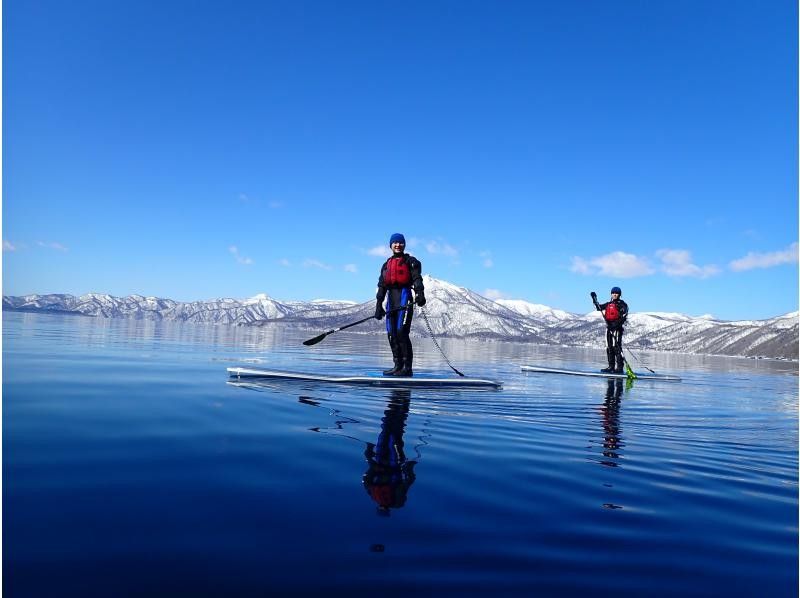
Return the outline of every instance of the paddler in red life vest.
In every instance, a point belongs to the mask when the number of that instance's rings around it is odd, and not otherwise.
[[[606,334],[608,367],[600,371],[604,373],[624,373],[624,359],[622,351],[622,337],[624,330],[623,326],[628,316],[628,305],[621,298],[622,292],[620,288],[615,286],[611,290],[611,301],[599,305],[596,294],[593,290],[590,295],[596,308],[602,314],[607,326]]]
[[[421,307],[426,303],[421,272],[422,267],[420,261],[408,254],[404,253],[406,243],[403,234],[396,233],[391,236],[389,244],[393,254],[382,266],[378,281],[377,300],[375,318],[380,320],[390,311],[396,308],[407,306],[407,308],[389,314],[386,319],[386,327],[389,343],[393,354],[394,368],[382,372],[386,375],[409,377],[413,375],[413,352],[410,334],[414,302]],[[383,302],[388,296],[388,301],[384,310]],[[414,292],[414,297],[412,297],[412,287]]]

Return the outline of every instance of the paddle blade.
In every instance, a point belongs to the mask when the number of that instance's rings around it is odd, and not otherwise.
[[[311,346],[316,344],[323,340],[329,333],[325,332],[313,338],[303,341],[303,344],[307,346]]]
[[[636,375],[626,360],[625,365],[625,369],[627,377],[631,380],[636,379]]]

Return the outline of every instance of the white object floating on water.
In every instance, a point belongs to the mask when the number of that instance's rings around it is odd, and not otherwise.
[[[342,384],[392,386],[427,387],[449,387],[478,388],[487,387],[498,388],[502,387],[502,382],[494,380],[464,377],[447,378],[418,375],[411,377],[368,375],[342,376],[273,370],[252,369],[239,367],[226,368],[230,376],[237,378],[259,378],[264,379],[306,381]]]
[[[598,371],[586,371],[572,370],[535,366],[521,365],[521,371],[544,373],[572,375],[580,376],[622,379],[628,378],[627,374],[623,373],[606,373]],[[653,374],[644,374],[636,373],[636,379],[667,381],[681,381],[681,377],[667,375]]]

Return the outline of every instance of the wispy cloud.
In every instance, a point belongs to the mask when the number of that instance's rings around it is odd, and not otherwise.
[[[691,255],[688,250],[676,249],[663,249],[657,251],[656,255],[661,261],[661,271],[670,276],[683,277],[707,278],[719,273],[720,269],[714,265],[699,266],[693,263]]]
[[[248,257],[241,255],[237,247],[235,246],[230,246],[229,251],[234,257],[237,262],[244,265],[251,265],[254,263],[252,259]]]
[[[354,264],[345,264],[343,268],[345,272],[354,273],[354,274],[358,273],[358,269],[356,265]]]
[[[493,268],[494,264],[491,254],[492,253],[488,251],[484,251],[479,253],[479,255],[482,259],[482,265],[486,268]]]
[[[426,251],[432,255],[442,255],[450,257],[456,257],[460,254],[457,249],[445,242],[433,241],[429,241],[424,244]]]
[[[744,257],[731,261],[729,265],[730,269],[734,271],[744,271],[759,268],[769,268],[785,264],[798,262],[798,243],[796,242],[791,244],[788,248],[779,251],[764,253],[750,252]]]
[[[616,251],[608,254],[587,259],[577,256],[572,258],[572,263],[570,270],[577,273],[587,275],[599,275],[622,278],[631,278],[653,274],[654,270],[647,259],[620,251]]]
[[[279,265],[283,266],[284,267],[290,267],[291,265],[290,261],[288,259],[284,258],[278,261]]]
[[[388,245],[384,246],[385,245],[375,246],[365,251],[369,255],[379,257],[387,257],[391,254],[391,250]]]
[[[262,201],[245,193],[240,193],[238,196],[238,200],[242,203],[256,207],[260,207],[262,205]],[[277,200],[271,200],[266,203],[268,208],[273,209],[279,209],[284,207],[285,203]]]
[[[504,293],[497,289],[488,288],[481,294],[485,297],[492,300],[504,299],[506,296]]]
[[[49,242],[37,241],[38,246],[59,251],[64,252],[68,251],[68,248],[60,243],[56,242]]]
[[[316,268],[326,270],[331,270],[332,267],[324,263],[314,259],[306,259],[303,263],[303,267],[308,268]]]
[[[11,242],[7,240],[3,240],[3,251],[6,252],[13,252],[18,251],[19,247],[11,243]]]

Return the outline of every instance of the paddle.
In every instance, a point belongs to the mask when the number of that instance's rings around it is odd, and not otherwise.
[[[303,341],[303,344],[307,346],[311,346],[320,342],[329,335],[334,333],[360,324],[375,318],[374,315],[360,320],[323,333],[313,338]],[[405,305],[400,307],[389,310],[385,315],[387,316],[393,313],[404,310],[409,306]]]
[[[635,373],[632,369],[627,360],[623,357],[623,361],[625,365],[625,371],[628,380],[632,380],[637,378],[636,374]]]

